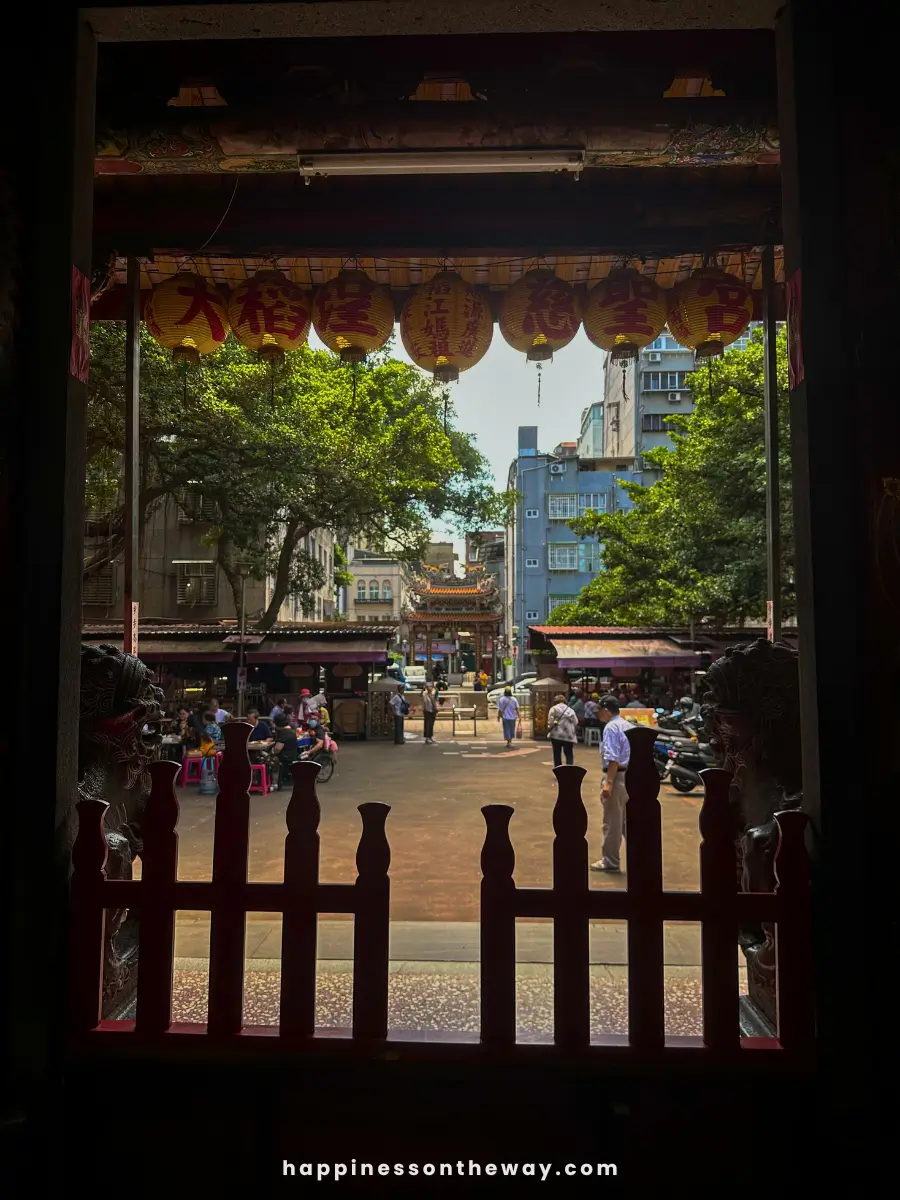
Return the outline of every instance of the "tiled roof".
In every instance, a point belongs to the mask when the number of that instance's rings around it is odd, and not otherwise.
[[[374,636],[393,633],[399,627],[399,622],[382,622],[377,624],[368,622],[337,621],[333,622],[277,622],[271,630],[265,632],[266,637],[331,634],[352,635],[363,633]],[[180,636],[201,635],[208,637],[235,635],[238,631],[238,623],[234,620],[192,623],[149,621],[140,625],[140,633],[144,635],[165,636]],[[84,636],[94,638],[105,636],[122,636],[122,622],[84,622],[82,631]],[[247,630],[248,635],[260,635],[261,632],[252,627]]]

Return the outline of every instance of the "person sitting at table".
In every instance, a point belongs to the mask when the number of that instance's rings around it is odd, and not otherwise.
[[[215,719],[215,713],[208,711],[203,714],[203,734],[200,745],[201,754],[205,757],[211,757],[215,752],[216,745],[223,740],[221,730]]]
[[[253,708],[248,711],[247,720],[253,727],[249,737],[249,742],[269,740],[272,735],[268,722],[260,718],[259,709]]]
[[[297,730],[299,722],[294,710],[293,706],[286,706],[282,714],[290,728]]]
[[[173,728],[173,733],[180,738],[184,746],[198,745],[199,735],[191,719],[190,709],[183,705],[179,707]]]
[[[272,722],[277,717],[284,714],[287,702],[285,698],[279,698],[277,702],[270,711],[269,718]]]
[[[274,719],[275,728],[273,752],[282,764],[289,765],[296,761],[299,756],[297,731],[291,728],[286,715],[282,714]]]

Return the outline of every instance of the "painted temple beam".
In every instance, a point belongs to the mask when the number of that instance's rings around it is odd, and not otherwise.
[[[512,107],[485,102],[462,104],[423,101],[366,107],[364,121],[353,105],[316,106],[291,100],[248,109],[225,107],[166,107],[149,119],[132,123],[118,105],[113,120],[98,115],[95,163],[96,174],[296,173],[304,155],[348,152],[531,149],[546,148],[584,151],[586,169],[633,167],[711,167],[779,164],[781,144],[770,107],[711,97],[629,102],[606,101],[600,106],[557,109],[520,103]]]

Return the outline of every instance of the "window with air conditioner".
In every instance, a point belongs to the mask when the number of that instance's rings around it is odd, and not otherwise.
[[[550,570],[570,570],[574,571],[578,569],[578,543],[572,542],[570,543],[550,543],[548,547],[548,566]]]
[[[536,558],[525,558],[525,564],[526,568],[537,568],[539,565],[539,560]]]
[[[112,563],[108,563],[85,577],[82,586],[82,605],[88,605],[108,607],[114,603],[114,569]]]
[[[217,603],[218,570],[215,563],[182,563],[177,566],[177,601],[178,605],[201,606],[211,606]]]
[[[537,610],[530,610],[525,612],[525,617],[526,621],[537,620],[541,617]]]
[[[200,492],[196,492],[186,488],[181,488],[176,495],[180,523],[188,523],[200,521],[216,521],[219,515],[218,506],[214,499],[205,498]]]
[[[525,517],[531,519],[535,518],[539,518],[540,514],[540,509],[532,508],[525,510]]]
[[[682,396],[680,392],[668,392],[668,402],[672,404],[680,403]]]
[[[569,520],[575,518],[578,514],[578,495],[574,493],[559,493],[548,496],[548,515],[550,520]]]
[[[647,358],[649,362],[660,362],[662,358],[661,352],[648,352]]]
[[[549,469],[551,474],[562,474],[566,472],[566,464],[561,462],[555,462],[550,464],[550,468]]]

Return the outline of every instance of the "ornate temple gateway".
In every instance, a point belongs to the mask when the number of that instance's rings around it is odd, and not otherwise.
[[[427,565],[410,586],[409,593],[412,608],[403,614],[409,629],[409,663],[424,660],[429,676],[435,658],[450,659],[449,669],[465,670],[484,669],[493,676],[492,659],[496,652],[501,618],[500,597],[494,578],[479,565],[468,569],[463,577]]]

